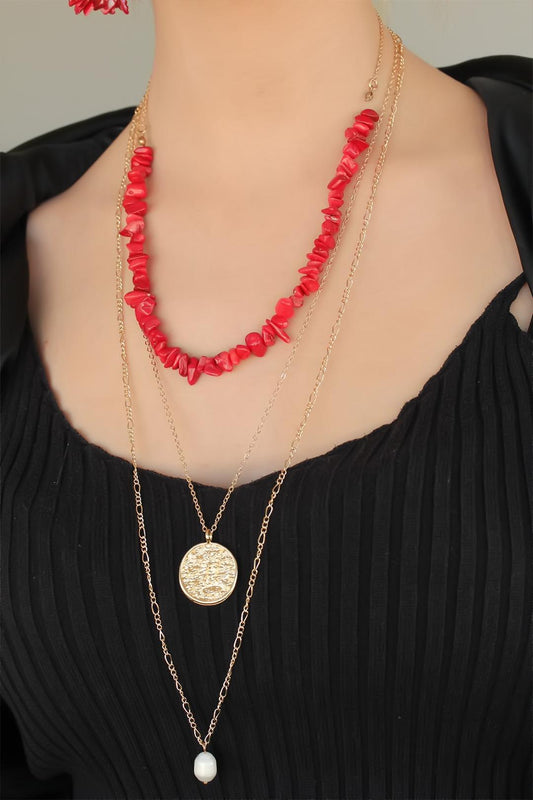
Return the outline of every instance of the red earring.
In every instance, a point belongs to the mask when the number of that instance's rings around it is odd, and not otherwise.
[[[76,14],[83,13],[86,15],[95,10],[101,11],[105,14],[114,14],[117,8],[126,14],[130,13],[127,0],[69,0],[69,6],[74,8]]]

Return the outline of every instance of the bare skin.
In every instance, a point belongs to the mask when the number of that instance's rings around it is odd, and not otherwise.
[[[269,0],[269,36],[276,36],[276,57],[265,30],[265,0],[243,4],[238,0],[195,0],[154,0],[158,37],[152,84],[153,143],[158,153],[150,193],[149,249],[160,314],[170,341],[195,354],[214,354],[238,342],[270,313],[277,299],[295,284],[294,276],[320,225],[325,189],[343,144],[343,131],[351,116],[367,104],[361,97],[375,62],[378,26],[369,0],[350,3],[308,2],[309,14],[302,16],[302,3]],[[321,392],[294,462],[314,457],[391,421],[437,370],[496,293],[523,270],[502,199],[490,151],[485,107],[475,92],[443,74],[406,49],[405,77],[396,122],[352,296]],[[114,298],[114,210],[127,139],[125,131],[72,187],[29,214],[27,237],[30,272],[30,322],[54,392],[68,420],[88,440],[120,458],[128,458]],[[264,359],[253,359],[219,379],[203,378],[192,388],[172,370],[163,373],[194,481],[227,487],[233,476],[288,355],[289,347],[278,343]],[[241,484],[280,469],[306,404],[336,313],[362,220],[377,154],[375,149],[326,290],[262,436],[241,479]],[[125,308],[140,465],[173,476],[182,476],[141,335],[130,309]],[[332,92],[327,76],[309,75],[305,43],[321,35],[328,19],[325,42],[336,42],[338,87]],[[524,331],[533,313],[533,298],[525,285],[510,309]],[[376,108],[381,105],[392,62],[392,43],[387,36]],[[289,55],[297,42],[300,67],[289,71]],[[356,8],[358,25],[349,27],[346,15]]]

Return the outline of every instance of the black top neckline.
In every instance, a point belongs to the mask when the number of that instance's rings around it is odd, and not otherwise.
[[[473,321],[462,339],[446,357],[439,369],[429,376],[418,393],[406,400],[393,420],[383,423],[364,434],[344,441],[324,452],[292,464],[287,470],[288,474],[351,452],[354,448],[363,446],[372,439],[389,431],[393,426],[401,421],[444,376],[466,348],[471,338],[490,315],[498,312],[503,305],[506,320],[514,331],[515,336],[531,342],[529,333],[521,329],[516,319],[509,309],[510,304],[526,279],[523,271],[500,289],[477,318]],[[72,438],[77,444],[89,449],[100,460],[131,471],[132,467],[131,461],[113,453],[87,439],[80,431],[71,424],[59,404],[50,384],[28,321],[27,330],[28,344],[38,377],[44,389],[44,397],[48,402],[68,437]],[[138,473],[141,480],[148,477],[165,482],[170,486],[185,485],[187,480],[183,477],[167,475],[154,469],[138,466]],[[239,493],[273,481],[277,478],[281,468],[244,483],[238,483],[234,491]],[[203,492],[226,494],[227,488],[204,483],[194,480],[194,486]]]

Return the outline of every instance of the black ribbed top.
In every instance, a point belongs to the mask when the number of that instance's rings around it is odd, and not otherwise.
[[[275,506],[243,643],[212,743],[220,774],[205,787],[194,778],[191,765],[199,750],[164,662],[149,606],[138,541],[130,464],[89,442],[73,429],[55,401],[24,314],[24,213],[44,196],[51,196],[79,175],[129,120],[132,109],[77,124],[7,158],[8,205],[5,267],[10,293],[5,309],[10,331],[3,373],[2,532],[2,694],[13,714],[3,713],[10,744],[20,730],[30,770],[47,783],[38,788],[22,765],[5,769],[4,797],[144,798],[214,798],[260,800],[477,800],[530,798],[531,715],[530,710],[531,487],[533,430],[531,392],[532,335],[521,330],[508,308],[533,267],[527,199],[532,189],[525,160],[529,93],[522,85],[527,61],[506,56],[468,61],[446,70],[476,87],[487,101],[495,165],[525,271],[500,290],[440,368],[392,422],[290,468]],[[189,603],[178,586],[177,566],[185,550],[199,541],[197,521],[185,480],[140,470],[153,576],[169,647],[202,732],[207,728],[226,671],[264,511],[276,473],[237,487],[225,513],[223,539],[241,565],[237,589],[223,605],[207,608]],[[205,516],[212,519],[226,491],[221,488],[196,485]]]
[[[243,645],[212,745],[219,764],[219,778],[204,788],[192,775],[192,762],[198,750],[163,660],[149,608],[137,537],[130,464],[87,442],[70,426],[53,397],[28,329],[16,364],[7,374],[3,424],[10,435],[4,451],[4,689],[19,719],[32,771],[42,776],[65,771],[73,774],[75,798],[527,798],[529,675],[527,594],[530,590],[531,537],[526,470],[531,474],[532,425],[529,375],[533,343],[507,309],[525,279],[522,274],[500,291],[440,369],[391,423],[290,468],[275,508]],[[140,470],[153,571],[169,645],[202,730],[206,729],[226,670],[262,517],[275,474],[238,487],[225,515],[224,539],[243,569],[236,592],[221,606],[206,608],[191,604],[179,590],[175,569],[185,550],[199,540],[186,481]],[[225,489],[199,485],[199,499],[208,519],[217,510]]]

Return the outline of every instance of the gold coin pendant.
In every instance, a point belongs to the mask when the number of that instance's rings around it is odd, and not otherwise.
[[[198,544],[188,550],[181,561],[179,571],[179,580],[181,589],[190,600],[197,604],[207,606],[216,605],[227,599],[233,591],[237,582],[238,568],[234,555],[225,547],[213,541]]]

